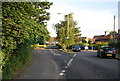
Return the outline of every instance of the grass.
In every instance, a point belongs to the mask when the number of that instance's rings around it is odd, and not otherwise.
[[[0,69],[0,79],[2,79],[2,69]],[[2,67],[1,65],[0,68]]]
[[[21,67],[12,74],[14,75],[10,78],[13,79],[17,79],[17,78],[20,74],[22,72],[33,63],[33,59],[31,58],[28,62]]]
[[[75,54],[76,53],[71,50],[62,50],[63,52],[71,54]]]

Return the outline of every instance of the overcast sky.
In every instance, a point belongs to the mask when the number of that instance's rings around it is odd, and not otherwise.
[[[64,15],[71,13],[73,13],[73,17],[76,22],[77,20],[78,25],[76,26],[81,27],[81,32],[83,37],[84,36],[91,38],[95,35],[101,35],[105,33],[103,32],[107,30],[111,31],[113,30],[114,14],[116,17],[116,30],[118,30],[118,0],[88,0],[90,1],[86,0],[47,0],[54,3],[53,4],[50,9],[49,11],[51,14],[51,18],[49,22],[48,20],[48,25],[47,27],[49,31],[51,36],[54,37],[56,36],[55,30],[53,28],[53,24],[55,24],[61,21],[62,20],[64,20]],[[60,13],[62,14],[57,14]]]

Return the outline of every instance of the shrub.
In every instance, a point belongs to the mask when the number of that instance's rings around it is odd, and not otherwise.
[[[100,49],[101,46],[108,46],[108,42],[98,42],[94,45],[96,50]]]
[[[5,59],[3,59],[4,64],[3,64],[2,69],[3,73],[2,71],[2,78],[5,79],[10,79],[15,71],[22,67],[23,66],[28,62],[31,60],[31,50],[34,49],[30,47],[30,45],[23,44],[25,45],[20,45],[18,49],[14,50],[13,53],[9,54],[6,54]]]

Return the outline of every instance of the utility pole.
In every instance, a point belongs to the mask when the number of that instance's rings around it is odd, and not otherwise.
[[[115,14],[114,16],[114,25],[113,29],[114,33],[114,36],[113,37],[115,42]]]
[[[69,13],[68,15],[68,19],[67,17],[68,23],[68,38],[69,36]]]

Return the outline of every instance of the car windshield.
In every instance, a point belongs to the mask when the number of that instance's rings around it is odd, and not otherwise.
[[[110,47],[104,47],[103,50],[107,51],[108,50],[112,50],[110,51],[115,50],[114,48]]]

